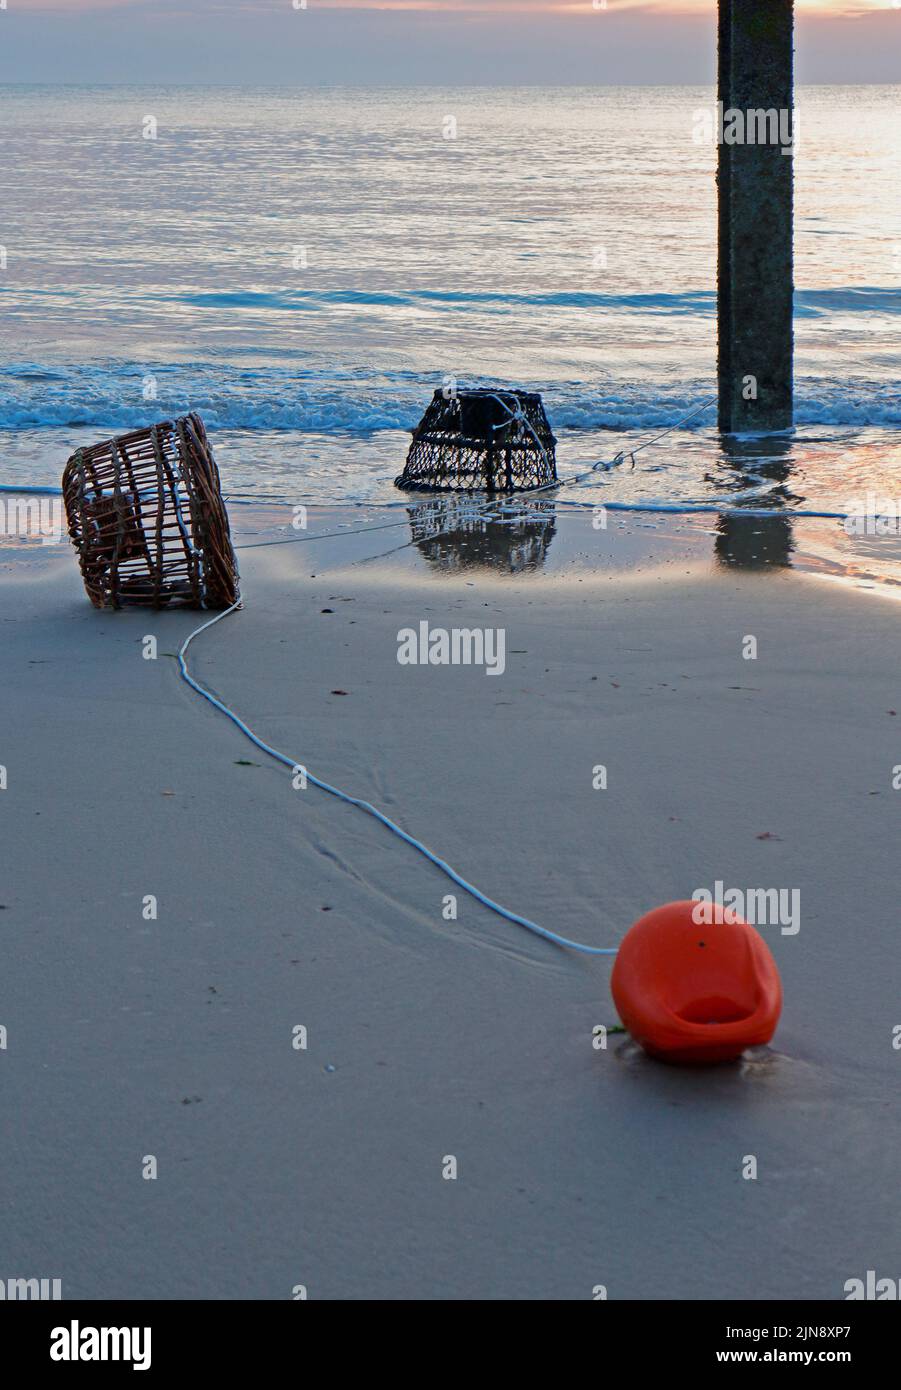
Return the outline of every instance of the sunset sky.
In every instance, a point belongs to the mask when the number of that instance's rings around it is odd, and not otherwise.
[[[307,0],[307,9],[295,9],[292,0],[9,0],[0,12],[0,82],[110,82],[466,84],[556,83],[699,83],[713,80],[716,0],[608,0],[606,9],[594,9],[592,0],[354,0]],[[797,68],[800,82],[893,82],[901,77],[901,0],[795,0],[798,15]]]
[[[282,13],[293,8],[292,0],[7,0],[9,10],[26,14],[42,13],[85,14],[101,11],[145,11],[172,16],[203,15],[220,18],[239,14]],[[307,0],[307,10],[350,9],[406,11],[508,13],[523,14],[578,15],[594,10],[592,0]],[[795,10],[828,15],[864,15],[901,8],[890,0],[795,0]],[[715,10],[717,0],[607,0],[607,12],[638,10],[674,14]]]

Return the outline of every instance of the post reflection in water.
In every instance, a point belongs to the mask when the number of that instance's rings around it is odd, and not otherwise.
[[[551,501],[525,498],[482,500],[441,495],[408,508],[412,541],[430,564],[445,572],[456,572],[484,567],[510,573],[541,569],[555,533],[554,505]],[[503,512],[499,520],[487,520],[487,514],[496,515],[502,506]]]
[[[737,494],[730,499],[730,506],[738,510],[744,505],[751,509],[765,509],[777,512],[780,507],[795,507],[800,502],[791,492],[788,485],[792,472],[791,452],[794,443],[790,434],[752,439],[722,438],[721,473],[716,482],[721,492],[724,484]],[[733,567],[756,569],[791,566],[795,545],[791,518],[784,516],[762,517],[758,516],[720,515],[716,525],[715,556],[719,563]]]

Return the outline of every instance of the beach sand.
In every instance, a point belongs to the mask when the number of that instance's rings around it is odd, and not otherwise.
[[[441,915],[451,882],[369,816],[293,779],[181,682],[172,654],[201,619],[195,612],[97,613],[89,607],[67,547],[3,549],[0,593],[3,875],[1,1012],[5,1131],[0,1235],[5,1276],[62,1278],[63,1298],[291,1298],[302,1284],[309,1298],[591,1299],[602,1285],[610,1298],[842,1299],[847,1278],[901,1274],[893,1212],[899,1142],[896,953],[899,731],[899,607],[888,589],[865,594],[787,566],[755,571],[715,563],[706,530],[622,523],[599,534],[584,517],[559,514],[544,568],[509,573],[522,558],[511,532],[471,537],[463,551],[411,544],[405,513],[368,510],[353,524],[387,527],[350,538],[241,550],[245,608],[196,640],[190,654],[193,672],[269,741],[323,778],[374,802],[504,905],[578,941],[612,947],[649,908],[716,883],[800,890],[800,931],[761,927],[784,978],[784,1014],[772,1046],[736,1065],[692,1071],[653,1063],[620,1034],[596,1050],[592,1029],[618,1021],[609,991],[610,960],[568,954],[458,894],[458,920]],[[397,631],[425,620],[433,626],[503,628],[507,670],[399,665]],[[142,659],[144,635],[158,637],[158,659]],[[592,789],[595,765],[607,766],[607,790]],[[757,660],[741,657],[746,635],[758,640]],[[157,897],[158,919],[144,920],[145,896]],[[741,1177],[747,1155],[757,1158],[757,1180]]]

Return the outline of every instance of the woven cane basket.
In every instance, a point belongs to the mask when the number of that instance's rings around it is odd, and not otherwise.
[[[483,388],[447,394],[438,389],[415,431],[402,474],[395,479],[396,486],[405,490],[440,491],[482,490],[492,493],[534,489],[556,482],[555,441],[539,393]]]
[[[62,487],[70,537],[76,549],[87,594],[96,608],[115,608],[133,604],[159,608],[175,603],[206,609],[223,609],[238,599],[238,571],[217,467],[200,417],[191,414],[75,451],[65,466]]]

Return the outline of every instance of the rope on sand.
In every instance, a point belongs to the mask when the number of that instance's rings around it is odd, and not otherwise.
[[[421,841],[410,834],[371,803],[350,795],[306,770],[307,780],[326,793],[371,815],[390,831],[422,855],[467,893],[494,913],[560,946],[589,955],[615,955],[618,948],[597,948],[570,940],[504,907],[463,878],[456,870]],[[194,629],[187,637],[177,655],[181,676],[193,690],[227,718],[261,751],[294,771],[301,766],[298,762],[266,743],[230,708],[194,679],[187,666],[186,654],[191,643],[202,633],[236,611],[240,603],[240,597],[236,603]]]
[[[393,522],[333,532],[318,533],[314,535],[281,538],[273,540],[247,543],[233,547],[236,550],[254,549],[300,541],[316,540],[342,537],[348,535],[355,535],[395,528],[407,525],[408,519],[405,515],[402,519]]]

